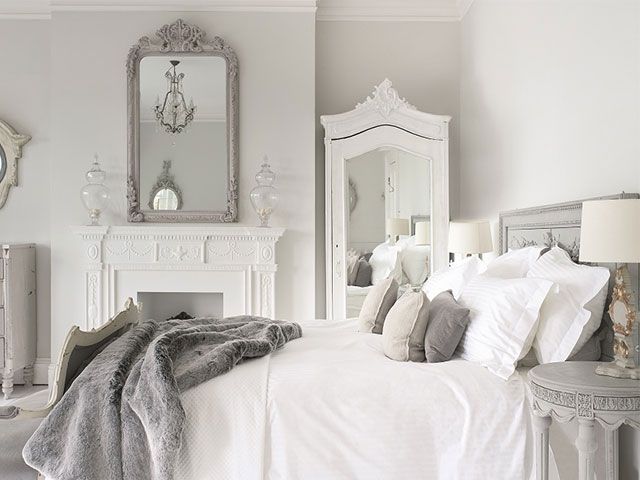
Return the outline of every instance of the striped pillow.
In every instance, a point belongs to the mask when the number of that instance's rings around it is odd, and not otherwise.
[[[464,259],[453,263],[447,267],[438,271],[431,275],[422,288],[429,300],[433,300],[440,293],[450,290],[454,298],[458,299],[464,287],[474,278],[486,270],[486,266],[484,262],[477,257],[468,257]]]
[[[539,257],[544,248],[540,246],[530,246],[522,248],[510,250],[506,253],[494,259],[487,265],[487,269],[485,273],[488,276],[500,278],[520,278],[525,277],[531,267]]]
[[[541,278],[554,282],[557,287],[549,294],[542,307],[538,332],[533,343],[533,348],[540,363],[558,362],[566,360],[581,349],[600,326],[603,313],[610,273],[607,268],[575,264],[566,252],[558,247],[554,247],[536,262],[527,274],[527,278]]]
[[[531,347],[537,328],[540,309],[553,283],[547,280],[534,278],[500,279],[481,275],[470,282],[460,296],[459,303],[471,311],[469,323],[457,350],[463,358],[482,364],[499,377],[506,379],[515,371],[517,361],[525,356]]]

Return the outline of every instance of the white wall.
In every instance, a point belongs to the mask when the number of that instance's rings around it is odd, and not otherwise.
[[[461,114],[460,215],[471,218],[496,217],[501,210],[559,202],[640,189],[640,2],[624,0],[600,1],[518,1],[476,0],[462,22],[460,110]]]
[[[220,34],[234,48],[239,58],[240,92],[240,222],[256,225],[257,219],[248,199],[248,194],[264,154],[268,154],[278,176],[277,185],[283,198],[273,218],[273,224],[286,226],[287,230],[277,249],[279,268],[276,285],[278,317],[293,319],[309,318],[314,315],[314,84],[314,18],[312,13],[166,13],[162,12],[86,13],[54,12],[51,22],[51,52],[52,126],[52,154],[56,167],[52,172],[52,350],[57,351],[68,327],[83,316],[83,284],[78,260],[82,255],[79,244],[68,226],[84,223],[85,215],[78,194],[89,159],[96,150],[101,154],[114,197],[113,206],[105,221],[114,224],[125,224],[126,199],[124,191],[127,153],[125,60],[130,47],[142,36],[151,34],[164,24],[180,18],[199,25],[211,36]]]
[[[461,25],[460,124],[460,216],[467,218],[489,218],[495,222],[499,211],[609,194],[640,191],[640,2],[629,0],[542,1],[476,0]],[[621,430],[621,479],[640,478],[640,435],[623,426]],[[575,449],[571,445],[575,438],[575,425],[560,429],[554,427],[551,439],[561,449],[559,441],[564,438],[566,446],[561,464],[561,478],[577,478]],[[601,479],[603,445],[601,440],[598,465]]]
[[[341,113],[353,109],[357,103],[363,101],[384,78],[388,77],[402,96],[419,109],[430,113],[447,114],[453,117],[450,129],[450,160],[451,210],[454,215],[457,211],[458,188],[457,179],[459,175],[458,161],[459,59],[460,25],[456,22],[366,22],[341,21],[337,22],[317,22],[316,29],[316,211],[316,313],[318,317],[324,316],[325,309],[324,204],[324,133],[319,121],[320,115]]]
[[[11,188],[7,201],[0,211],[0,242],[36,243],[37,285],[37,357],[45,359],[50,356],[50,203],[51,184],[50,178],[52,166],[50,152],[49,95],[49,23],[45,21],[20,21],[0,20],[0,63],[2,70],[0,77],[0,118],[10,124],[20,133],[31,135],[32,139],[23,149],[23,157],[18,160],[18,186]]]

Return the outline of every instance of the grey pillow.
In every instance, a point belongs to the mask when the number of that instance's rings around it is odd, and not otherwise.
[[[383,326],[387,314],[397,299],[398,283],[392,278],[388,278],[375,285],[369,292],[363,302],[359,317],[359,332],[382,334]]]
[[[601,343],[602,337],[597,333],[591,337],[580,350],[570,357],[567,361],[596,361],[600,360],[602,353]],[[539,365],[534,350],[530,349],[528,353],[519,361],[517,366],[530,368]]]
[[[391,308],[384,323],[383,330],[383,349],[386,356],[394,360],[420,362],[425,360],[424,338],[429,318],[429,300],[423,291],[410,291],[403,294]]]
[[[347,257],[347,285],[354,285],[355,280],[357,276],[357,273],[359,265],[358,263],[359,257],[348,252]]]
[[[359,258],[364,260],[368,262],[369,262],[370,259],[372,255],[372,252],[367,252],[369,253],[362,254]]]
[[[428,362],[433,363],[446,361],[450,359],[454,353],[463,335],[469,321],[469,316],[470,310],[459,305],[455,300],[450,289],[437,295],[431,302],[428,324],[426,330],[424,341],[425,355]]]
[[[360,287],[366,287],[371,285],[372,267],[367,261],[362,258],[360,258],[357,263],[357,274],[353,285]]]
[[[597,333],[590,338],[580,350],[567,359],[570,361],[597,361],[601,359],[602,353],[601,342],[603,337],[602,337]]]

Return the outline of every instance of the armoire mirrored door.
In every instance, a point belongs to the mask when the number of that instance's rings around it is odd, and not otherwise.
[[[366,101],[351,111],[342,114],[322,117],[325,134],[326,170],[326,206],[327,318],[345,318],[357,316],[368,292],[383,280],[392,277],[406,288],[418,288],[433,271],[446,265],[448,260],[447,241],[449,215],[448,188],[448,117],[419,112],[398,95],[386,79]]]

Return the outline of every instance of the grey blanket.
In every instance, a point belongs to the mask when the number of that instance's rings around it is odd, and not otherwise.
[[[293,339],[301,337],[301,329],[298,324],[253,317],[236,317],[220,321],[208,319],[178,320],[163,322],[148,321],[137,325],[105,348],[81,373],[25,446],[23,454],[27,463],[52,479],[65,480],[171,479],[181,440],[185,417],[180,398],[180,393],[205,381],[229,371],[241,360],[266,355]]]

